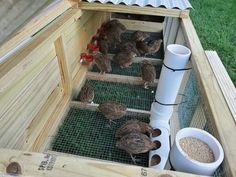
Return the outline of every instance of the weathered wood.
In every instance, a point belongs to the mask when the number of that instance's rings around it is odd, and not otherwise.
[[[167,39],[167,41],[166,45],[169,46],[167,45],[175,43],[176,37],[177,37],[177,33],[179,28],[179,18],[174,18],[173,16],[171,26]]]
[[[127,13],[136,14],[151,15],[162,16],[179,17],[183,18],[188,17],[189,11],[187,10],[173,9],[159,8],[145,7],[133,6],[121,5],[107,4],[95,3],[79,2],[78,6],[80,9],[87,10],[94,10],[99,11],[114,12]],[[75,1],[77,0],[73,0]]]
[[[82,102],[76,101],[72,101],[70,104],[71,107],[75,107],[83,109],[87,109],[89,110],[96,111],[98,106],[98,104],[87,104]],[[150,115],[150,111],[141,110],[137,109],[127,108],[127,114],[132,114],[130,115],[137,114],[146,114]]]
[[[100,74],[97,72],[88,72],[87,75],[87,79],[93,80],[97,80],[109,82],[115,82],[131,84],[138,85],[143,85],[144,83],[141,77],[127,76],[123,75],[111,74]],[[154,86],[157,85],[158,81],[158,79],[155,79],[154,83],[150,85]]]
[[[125,19],[113,18],[114,19],[118,19],[127,29],[128,30],[136,31],[138,30],[148,32],[161,32],[163,29],[163,23],[153,22],[144,21],[136,20]]]
[[[221,60],[215,51],[206,51],[206,53],[208,60],[215,75],[215,76],[223,94],[224,94],[225,99],[228,104],[228,106],[236,122],[236,91],[235,87],[226,70]]]
[[[40,14],[35,17],[18,31],[13,35],[13,37],[1,45],[0,50],[0,58],[4,56],[8,52],[13,49],[23,41],[31,36],[51,22],[56,18],[63,13],[72,6],[72,4],[65,0],[62,0],[55,3],[54,3],[47,8],[43,10]]]
[[[218,84],[217,80],[211,67],[208,61],[199,39],[190,18],[185,19],[181,19],[181,24],[187,43],[190,48],[192,52],[192,62],[197,78],[202,97],[203,102],[203,106],[206,114],[207,119],[211,122],[212,127],[214,131],[214,135],[218,138],[222,145],[224,150],[225,156],[225,165],[228,169],[226,172],[228,176],[236,176],[236,169],[234,165],[236,162],[236,151],[235,147],[236,137],[236,130],[235,121],[228,106],[224,96]]]
[[[0,149],[1,158],[0,161],[0,175],[6,175],[6,169],[9,164],[13,162],[17,162],[21,168],[21,177],[30,176],[47,177],[52,176],[63,177],[67,176],[74,177],[82,177],[86,176],[101,177],[101,176],[105,177],[118,176],[116,177],[127,176],[146,176],[150,177],[165,176],[186,177],[197,177],[198,175],[191,174],[172,171],[162,170],[157,170],[149,168],[145,168],[132,165],[112,163],[110,162],[104,162],[96,160],[91,160],[84,158],[72,157],[60,155],[57,156],[52,154],[46,153],[41,154],[41,153],[26,152],[13,150],[4,149]]]

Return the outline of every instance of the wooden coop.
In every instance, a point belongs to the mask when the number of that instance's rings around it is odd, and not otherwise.
[[[170,144],[173,144],[175,135],[178,130],[185,127],[195,127],[206,130],[215,136],[221,142],[225,155],[224,161],[214,176],[227,177],[236,176],[236,150],[235,105],[231,95],[228,91],[232,86],[217,55],[213,52],[205,52],[201,44],[190,18],[188,9],[159,7],[118,4],[94,2],[61,0],[48,7],[40,14],[25,25],[10,39],[3,44],[0,49],[0,148],[0,176],[10,175],[35,176],[91,176],[95,177],[116,176],[185,177],[199,175],[174,171],[167,165],[165,170],[156,170],[148,167],[148,154],[137,155],[141,162],[134,165],[126,153],[118,150],[114,147],[113,132],[97,109],[98,104],[107,99],[115,99],[127,105],[127,115],[112,126],[114,130],[125,121],[134,118],[148,122],[150,114],[150,108],[158,82],[158,76],[149,90],[144,89],[142,80],[139,74],[139,65],[145,58],[154,64],[159,75],[167,44],[180,44],[189,47],[192,53],[188,66],[193,68],[185,72],[176,102],[187,103],[176,106],[170,124]],[[88,52],[87,46],[102,24],[110,19],[117,19],[126,26],[129,32],[138,30],[148,32],[155,38],[160,38],[164,41],[161,50],[155,56],[137,57],[132,65],[128,69],[122,70],[114,66],[112,73],[99,74],[98,70],[92,63],[86,64],[80,62],[81,54]],[[86,82],[95,88],[94,104],[83,104],[78,99],[79,92]],[[146,17],[140,20],[140,15]],[[108,55],[113,56],[112,51]]]

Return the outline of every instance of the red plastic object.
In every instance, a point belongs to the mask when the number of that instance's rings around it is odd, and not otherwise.
[[[94,56],[90,54],[85,53],[81,53],[80,58],[80,59],[84,60],[88,62],[92,62],[94,58]]]
[[[89,49],[93,51],[99,51],[99,47],[97,45],[89,44],[87,45],[87,49]]]

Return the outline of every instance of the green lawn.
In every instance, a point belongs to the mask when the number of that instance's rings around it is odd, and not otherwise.
[[[229,0],[225,1],[219,0],[189,0],[194,8],[191,12],[191,17],[198,34],[198,35],[205,50],[209,49],[216,50],[228,72],[235,85],[236,85],[236,0]]]

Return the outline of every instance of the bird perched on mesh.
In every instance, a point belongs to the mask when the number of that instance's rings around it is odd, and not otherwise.
[[[141,65],[141,75],[142,79],[144,82],[144,88],[147,89],[148,89],[148,85],[154,82],[154,81],[156,77],[156,71],[155,67],[149,62],[150,61],[144,60]]]
[[[81,89],[79,96],[79,100],[82,102],[87,103],[92,103],[94,98],[94,91],[93,87],[87,84]]]
[[[117,147],[120,149],[124,150],[128,153],[129,153],[134,163],[135,163],[135,159],[133,156],[133,154],[138,154],[145,153],[151,150],[156,148],[157,147],[156,143],[152,142],[150,138],[147,136],[141,133],[131,133],[124,136],[116,143],[116,147]]]
[[[148,42],[142,41],[138,41],[136,42],[136,46],[140,54],[145,56],[148,55],[152,55],[159,51],[160,47],[161,47],[162,39],[158,39],[160,40],[155,40]]]
[[[115,136],[116,138],[120,138],[126,135],[126,134],[133,133],[147,133],[147,131],[150,135],[153,131],[153,128],[148,124],[144,122],[136,120],[137,119],[131,119],[133,120],[129,120],[124,124],[120,127],[119,128],[116,132]]]
[[[99,52],[95,54],[94,59],[95,62],[100,71],[101,74],[103,74],[107,72],[108,72],[108,73],[112,71],[111,63],[109,58],[107,57],[108,56],[101,53],[100,54]]]
[[[126,68],[130,66],[132,64],[133,60],[133,58],[137,56],[137,54],[131,51],[129,52],[125,51],[121,51],[123,52],[120,52],[115,55],[114,54],[113,61],[115,62],[122,68]]]
[[[106,101],[106,102],[99,104],[98,109],[110,122],[111,125],[111,122],[114,122],[115,124],[114,120],[118,119],[124,116],[126,113],[127,108],[126,105],[119,103],[115,101]]]
[[[139,41],[143,41],[148,38],[150,37],[150,33],[145,32],[141,31],[137,31],[133,33],[131,37],[131,40],[136,42]]]

